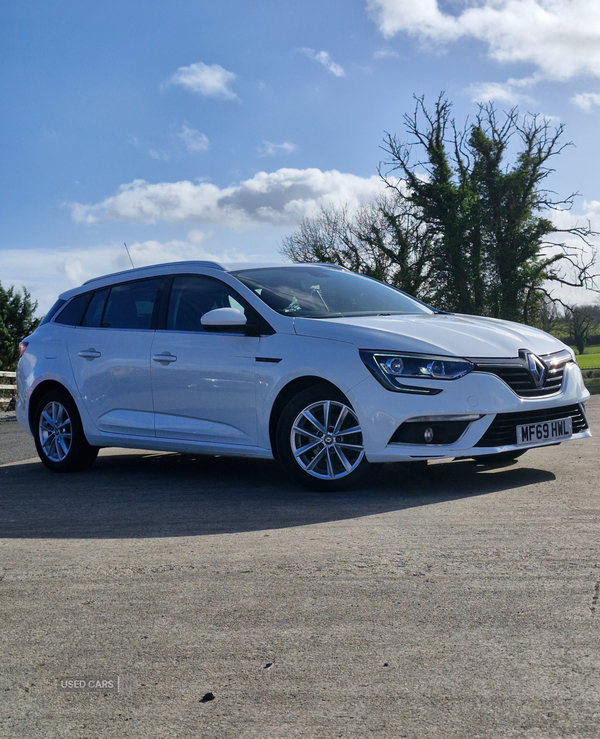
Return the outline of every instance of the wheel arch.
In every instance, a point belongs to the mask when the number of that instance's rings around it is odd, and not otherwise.
[[[329,386],[335,393],[349,403],[348,398],[338,386],[322,377],[309,375],[297,378],[291,381],[281,389],[272,407],[269,422],[269,438],[274,459],[278,459],[276,436],[277,426],[281,415],[288,402],[296,395],[310,387],[321,385]]]
[[[35,431],[33,425],[35,411],[41,397],[50,390],[55,389],[59,389],[69,394],[76,406],[77,404],[70,390],[63,384],[55,380],[45,380],[35,387],[29,399],[28,412],[28,421],[30,430],[34,435]]]

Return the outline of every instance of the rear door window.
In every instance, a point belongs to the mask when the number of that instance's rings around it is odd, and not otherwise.
[[[90,301],[80,326],[99,328],[101,324],[101,321],[104,308],[109,289],[105,288],[94,293]]]
[[[101,324],[103,328],[112,328],[146,330],[151,328],[154,307],[161,282],[161,278],[154,278],[115,286],[111,288],[106,304]]]

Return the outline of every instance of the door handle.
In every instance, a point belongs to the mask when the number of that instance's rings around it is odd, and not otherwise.
[[[177,361],[177,356],[173,355],[168,352],[163,352],[163,353],[152,356],[153,361],[168,364]]]
[[[99,358],[102,353],[92,348],[88,348],[79,352],[79,356],[86,359],[92,359]]]

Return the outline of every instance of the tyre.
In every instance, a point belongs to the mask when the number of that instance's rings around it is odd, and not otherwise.
[[[57,388],[49,391],[41,398],[35,410],[33,422],[33,431],[36,448],[42,463],[53,472],[67,472],[78,471],[88,468],[96,459],[99,449],[90,445],[85,437],[80,417],[75,403],[67,391]]]
[[[286,471],[305,487],[327,492],[346,490],[357,486],[363,478],[369,466],[365,456],[362,431],[357,416],[345,397],[329,385],[319,385],[308,388],[293,398],[283,410],[277,426],[276,441],[279,457]]]
[[[526,453],[527,449],[522,450],[516,450],[487,455],[478,456],[474,458],[476,462],[490,465],[510,462],[515,460]]]

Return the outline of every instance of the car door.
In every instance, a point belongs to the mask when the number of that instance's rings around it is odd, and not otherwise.
[[[96,427],[102,432],[138,436],[154,436],[154,416],[153,412],[150,364],[150,354],[154,333],[151,323],[162,278],[153,278],[116,285],[95,291],[92,295],[80,325],[72,331],[67,345],[76,383],[84,405]]]
[[[201,317],[213,308],[234,307],[248,314],[251,310],[231,287],[215,278],[197,275],[177,275],[173,279],[169,297],[164,329],[157,330],[153,341],[151,369],[155,416],[156,437],[222,444],[257,445],[255,381],[255,360],[259,337],[246,335],[243,330],[207,331],[202,327]]]

